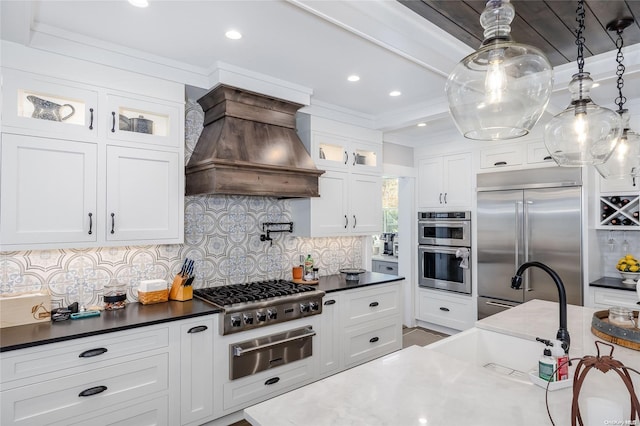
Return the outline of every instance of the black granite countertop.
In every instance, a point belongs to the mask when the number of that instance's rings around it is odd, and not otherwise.
[[[83,319],[54,322],[50,321],[5,328],[0,329],[0,352],[8,351],[74,339],[130,329],[179,320],[218,313],[222,310],[197,299],[183,302],[175,301],[146,305],[138,303],[129,303],[124,309],[111,311],[103,311],[99,317],[92,317]]]
[[[359,275],[359,281],[347,281],[345,278],[346,274],[338,274],[320,277],[318,285],[317,284],[318,289],[328,293],[353,289],[365,287],[380,284],[404,280],[405,277],[368,271]]]
[[[623,278],[607,277],[603,277],[589,284],[590,286],[620,290],[626,290],[636,292],[636,285],[622,284]]]

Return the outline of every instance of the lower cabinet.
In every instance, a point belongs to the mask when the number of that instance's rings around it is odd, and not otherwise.
[[[372,260],[372,272],[376,272],[394,275],[398,275],[398,263],[396,262],[383,261],[377,260]]]
[[[592,307],[606,309],[616,306],[626,307],[634,310],[638,310],[640,304],[636,291],[608,289],[596,287],[590,287],[590,300]]]
[[[418,320],[460,331],[473,327],[476,318],[475,309],[475,305],[472,296],[442,291],[418,288],[417,293],[417,313],[416,317]]]
[[[324,377],[401,349],[402,341],[401,298],[402,281],[327,294],[324,298],[320,345],[320,376]]]

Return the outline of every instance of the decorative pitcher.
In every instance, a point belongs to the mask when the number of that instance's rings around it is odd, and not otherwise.
[[[27,98],[34,106],[34,110],[31,117],[35,118],[56,121],[63,121],[72,116],[75,112],[75,108],[69,104],[60,105],[50,101],[31,95],[27,96]],[[72,111],[65,116],[61,116],[61,109],[67,107]]]

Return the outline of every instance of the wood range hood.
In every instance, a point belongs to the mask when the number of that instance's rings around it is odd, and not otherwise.
[[[225,85],[219,85],[198,100],[205,113],[204,127],[186,168],[186,195],[213,194],[269,196],[286,198],[319,196],[318,177],[325,172],[317,168],[295,130],[295,114],[302,105]]]

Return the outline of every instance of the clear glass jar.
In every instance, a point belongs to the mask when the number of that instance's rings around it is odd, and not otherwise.
[[[620,326],[627,327],[634,327],[635,325],[634,315],[632,310],[628,308],[622,307],[613,307],[609,309],[609,314],[608,318],[610,323]]]
[[[104,288],[104,292],[103,296],[104,300],[104,310],[114,310],[121,309],[125,308],[126,304],[126,285],[118,282],[117,280],[111,280]]]

